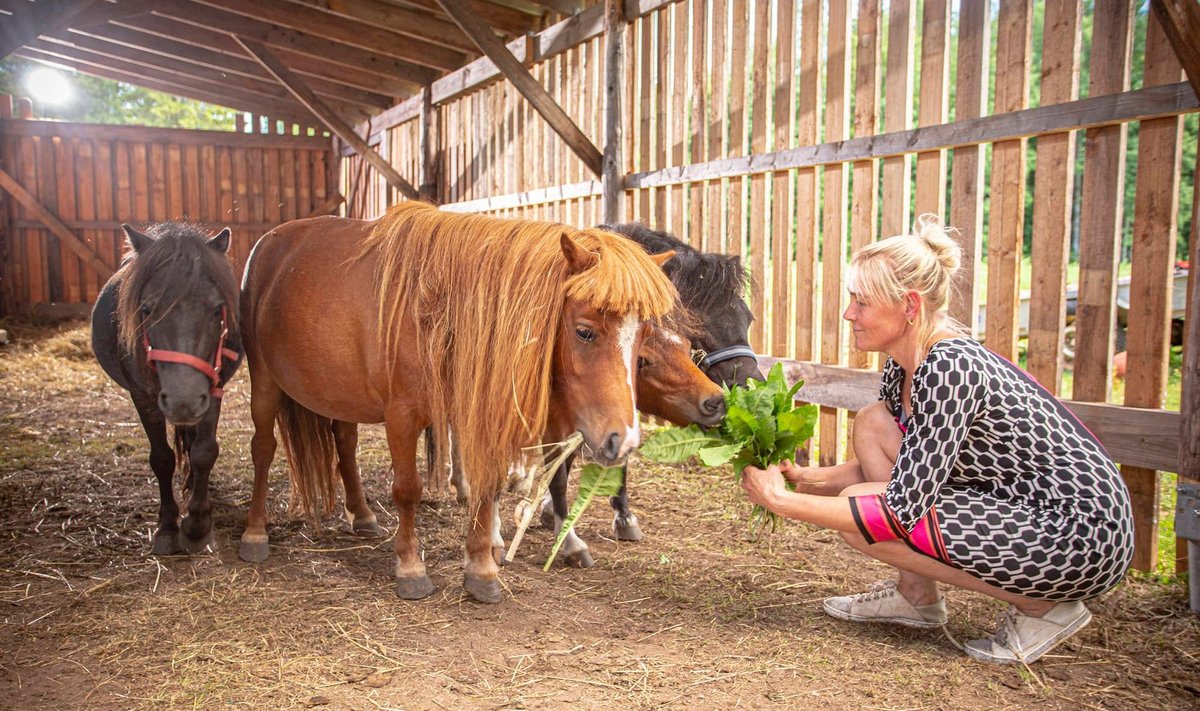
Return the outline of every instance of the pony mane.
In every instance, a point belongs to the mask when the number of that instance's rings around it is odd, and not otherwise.
[[[665,274],[639,246],[604,230],[577,230],[560,224],[441,212],[427,203],[405,202],[395,205],[376,223],[358,258],[377,257],[380,344],[390,364],[398,362],[398,350],[414,345],[401,339],[403,319],[412,319],[435,432],[444,443],[446,427],[453,427],[474,492],[486,491],[500,481],[508,464],[518,459],[521,448],[541,438],[547,423],[553,360],[565,297],[577,299],[597,309],[649,319],[662,317],[673,310],[678,296]],[[583,271],[569,275],[560,240],[564,232],[597,258]]]
[[[140,309],[147,298],[154,300],[160,313],[167,313],[181,302],[198,293],[207,281],[216,287],[226,308],[226,324],[231,333],[239,332],[238,315],[238,284],[228,257],[206,245],[210,237],[201,226],[178,222],[167,222],[154,225],[143,232],[155,241],[140,252],[129,247],[114,278],[118,280],[116,316],[120,343],[128,353],[139,353],[145,318]],[[153,276],[165,277],[158,281],[163,286],[153,293],[146,293]]]
[[[666,273],[679,291],[681,301],[695,312],[709,312],[729,302],[731,298],[743,298],[751,277],[737,256],[699,251],[666,232],[653,230],[639,223],[625,223],[609,229],[641,245],[653,255],[673,250],[677,253],[665,266]]]

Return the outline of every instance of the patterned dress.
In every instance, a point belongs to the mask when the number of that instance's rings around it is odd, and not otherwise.
[[[905,431],[896,462],[884,495],[851,497],[851,508],[860,530],[869,543],[900,538],[915,550],[1013,593],[1049,600],[1082,600],[1098,596],[1121,581],[1133,554],[1133,520],[1128,491],[1115,466],[1095,437],[1057,400],[1026,373],[967,337],[937,341],[913,375],[910,416],[903,418],[901,391],[905,371],[893,360],[886,361],[879,394]]]

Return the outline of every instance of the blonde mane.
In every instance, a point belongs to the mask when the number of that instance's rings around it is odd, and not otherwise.
[[[554,351],[565,298],[573,298],[603,311],[649,319],[664,316],[674,308],[678,294],[664,273],[638,244],[603,230],[577,230],[560,224],[447,213],[423,203],[405,202],[392,207],[375,225],[360,254],[365,259],[374,253],[377,263],[380,336],[385,356],[394,364],[400,348],[411,345],[401,342],[401,323],[406,317],[415,320],[418,349],[435,431],[444,443],[446,426],[453,427],[473,492],[488,490],[499,482],[509,463],[518,460],[520,448],[540,439],[546,427]],[[569,277],[559,241],[564,232],[597,258],[592,266]]]

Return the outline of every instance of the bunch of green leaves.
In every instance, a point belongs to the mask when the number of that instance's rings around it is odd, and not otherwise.
[[[548,571],[567,536],[582,513],[596,496],[617,496],[623,482],[622,467],[605,467],[594,463],[584,466],[581,472],[577,494],[567,516],[563,522],[543,570]]]
[[[812,437],[819,410],[813,403],[795,407],[795,395],[803,385],[803,380],[789,387],[781,364],[777,363],[771,369],[765,381],[751,381],[744,387],[725,388],[726,417],[720,426],[706,430],[694,424],[684,428],[668,427],[661,429],[645,440],[640,450],[642,456],[657,462],[678,463],[695,456],[706,466],[719,466],[730,462],[738,477],[747,465],[763,468],[793,458],[798,447]],[[778,516],[756,505],[751,516],[752,527],[770,522],[773,530],[778,522]]]

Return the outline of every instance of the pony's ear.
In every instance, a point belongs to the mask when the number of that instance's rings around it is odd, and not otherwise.
[[[568,272],[572,274],[579,273],[593,266],[598,261],[598,256],[582,247],[571,238],[565,230],[561,235],[560,242],[562,251],[568,266]]]
[[[150,237],[136,230],[128,224],[122,224],[122,228],[129,244],[134,251],[139,253],[152,244],[155,241]]]
[[[226,254],[230,246],[231,234],[231,230],[227,227],[206,242],[206,245],[222,254]]]
[[[654,261],[657,266],[662,267],[671,259],[676,256],[676,250],[669,250],[669,251],[657,254],[651,254],[650,258]]]

